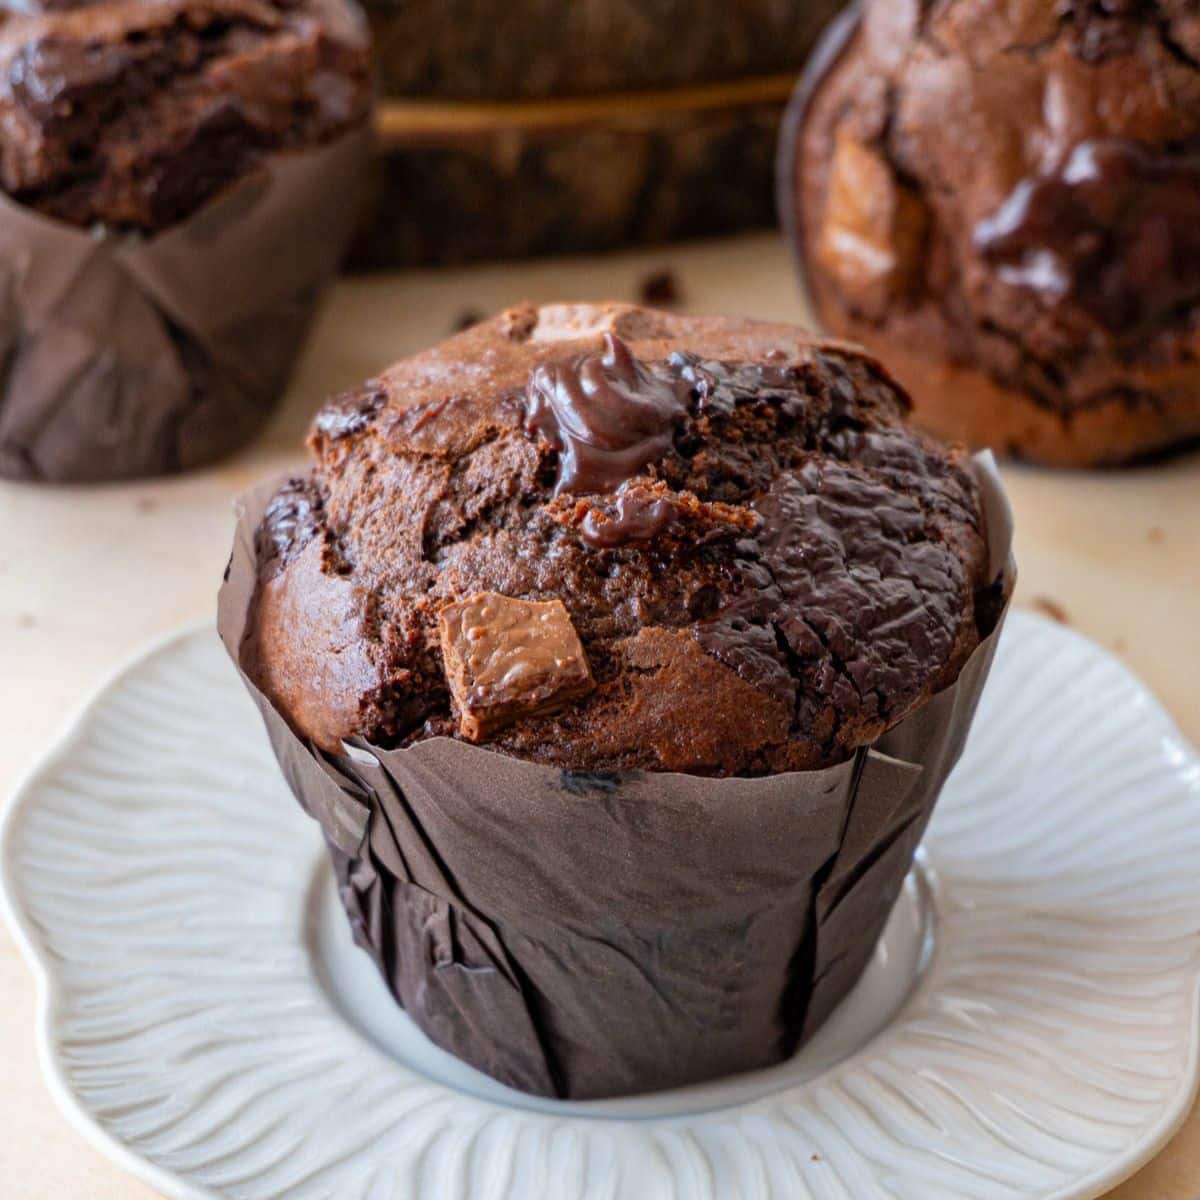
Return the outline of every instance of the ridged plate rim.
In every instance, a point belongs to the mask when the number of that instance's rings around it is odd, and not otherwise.
[[[167,634],[112,672],[80,709],[52,750],[29,770],[12,794],[0,820],[0,901],[16,940],[35,974],[37,989],[37,1049],[54,1100],[73,1125],[109,1158],[169,1197],[185,1200],[227,1200],[270,1192],[245,1192],[236,1187],[209,1188],[155,1162],[119,1138],[84,1101],[71,1081],[60,1043],[60,1021],[72,995],[61,983],[54,959],[27,908],[31,894],[17,860],[18,836],[43,791],[82,741],[120,688],[165,653],[181,648],[201,634],[212,636],[207,621]],[[1020,653],[1044,663],[1064,654],[1080,674],[1098,673],[1125,702],[1114,717],[1117,731],[1158,747],[1156,782],[1175,781],[1166,805],[1199,829],[1192,816],[1200,814],[1200,760],[1154,697],[1117,659],[1079,634],[1028,612],[1014,611],[1002,641],[996,677],[1003,681],[1016,665],[1005,665]],[[1127,1144],[1101,1162],[1049,1190],[1003,1193],[1042,1200],[1092,1200],[1120,1183],[1161,1149],[1184,1121],[1195,1100],[1200,1072],[1200,879],[1164,875],[1155,881],[1180,885],[1184,903],[1170,918],[1180,928],[1165,939],[1180,962],[1172,978],[1188,994],[1186,1012],[1171,1030],[1179,1060],[1169,1095],[1157,1102],[1155,1119],[1145,1122]],[[939,971],[947,948],[944,943],[932,971],[890,1028],[868,1046],[815,1081],[730,1111],[663,1120],[662,1126],[733,1119],[754,1125],[760,1108],[792,1106],[794,1119],[813,1115],[805,1108],[826,1078],[839,1082],[855,1070],[860,1084],[880,1045],[919,1013],[944,982]],[[961,804],[943,802],[926,843],[935,873],[953,878],[952,889],[978,887],[978,894],[961,896],[970,911],[987,913],[990,906],[1004,908],[1003,892],[1019,881],[985,874],[996,866],[985,853],[979,860],[986,878],[970,885],[955,877],[955,848],[970,844],[972,834],[958,817]],[[849,1154],[850,1175],[860,1175],[856,1200],[875,1195],[903,1200],[933,1193],[927,1190],[909,1190],[903,1163],[888,1166]],[[756,1200],[785,1200],[766,1165],[751,1166],[749,1175],[734,1179],[734,1191],[720,1181],[720,1169],[693,1161],[689,1168],[708,1180],[703,1193],[724,1200],[754,1196]],[[1151,849],[1170,850],[1178,859],[1200,849],[1200,832],[1193,843],[1178,840],[1192,835],[1174,828],[1170,845],[1151,843]],[[521,1118],[553,1125],[589,1125],[587,1117],[561,1119],[521,1110]],[[671,1195],[693,1197],[675,1163]],[[941,939],[953,946],[956,935],[953,922],[940,913]],[[605,1196],[668,1194],[615,1186]],[[955,781],[948,787],[947,798],[976,786],[975,781]],[[1045,725],[1035,731],[1033,748],[1059,732]],[[804,1176],[814,1198],[839,1194],[835,1187],[828,1191]],[[507,1187],[496,1194],[534,1200],[535,1193]],[[898,1145],[881,1135],[878,1152],[894,1157]],[[369,1181],[362,1197],[387,1194]],[[597,1123],[610,1137],[615,1126],[611,1117]],[[1059,829],[1064,851],[1080,852]],[[483,1101],[463,1097],[462,1106],[487,1105]],[[909,1101],[897,1091],[897,1114]],[[729,1152],[736,1158],[747,1151],[744,1143]],[[593,1190],[577,1192],[589,1200],[602,1193]],[[422,1184],[419,1200],[435,1194]],[[835,1126],[827,1135],[836,1141],[840,1136]],[[423,1080],[414,1080],[415,1086],[436,1087]],[[758,1181],[748,1190],[743,1186],[750,1177]],[[1020,889],[1025,896],[1030,881],[1023,881]],[[970,746],[964,768],[972,766]],[[693,1138],[696,1157],[704,1155]],[[955,913],[965,911],[956,899]],[[631,1127],[652,1122],[629,1121]],[[1013,1163],[1021,1157],[1014,1146]],[[1030,876],[1035,889],[1040,877]]]

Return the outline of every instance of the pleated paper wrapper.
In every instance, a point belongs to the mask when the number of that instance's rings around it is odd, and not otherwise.
[[[81,229],[45,216],[0,196],[0,476],[56,482],[127,478],[175,472],[214,460],[242,445],[260,428],[285,387],[319,297],[342,258],[356,222],[359,192],[367,172],[372,136],[364,127],[319,148],[273,155],[182,222],[152,237]]]

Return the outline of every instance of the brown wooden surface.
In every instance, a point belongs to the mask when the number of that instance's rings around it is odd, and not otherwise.
[[[793,79],[786,74],[690,88],[571,99],[493,103],[385,100],[377,114],[381,152],[368,219],[353,257],[355,267],[371,270],[604,250],[767,227],[774,223],[774,161],[778,124]]]
[[[504,0],[364,0],[374,36],[378,69],[384,94],[467,99],[533,98],[598,94],[642,88],[663,88],[777,72],[798,72],[819,30],[839,8],[842,0]]]

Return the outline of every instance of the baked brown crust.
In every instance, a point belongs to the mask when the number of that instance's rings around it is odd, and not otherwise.
[[[352,736],[390,747],[429,736],[460,736],[461,713],[451,699],[438,621],[447,607],[482,592],[525,602],[561,601],[580,640],[596,686],[554,710],[511,711],[487,740],[493,749],[574,770],[645,769],[731,775],[813,768],[843,760],[951,682],[978,642],[988,609],[987,544],[978,488],[961,451],[947,450],[905,427],[907,400],[876,362],[853,348],[816,341],[792,327],[717,318],[687,318],[622,305],[517,308],[406,361],[325,407],[313,425],[314,471],[280,490],[259,531],[260,584],[245,657],[256,682],[296,729],[330,751]]]
[[[1200,19],[1186,2],[1063,5],[1049,0],[1005,6],[962,0],[939,4],[867,0],[824,48],[796,97],[781,152],[782,208],[797,242],[813,304],[825,328],[869,346],[914,393],[914,420],[936,434],[1042,462],[1077,466],[1118,463],[1183,444],[1200,435],[1200,169]]]

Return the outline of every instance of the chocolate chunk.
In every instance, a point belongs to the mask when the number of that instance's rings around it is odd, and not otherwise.
[[[372,388],[368,383],[366,387],[345,392],[326,403],[314,418],[311,435],[313,439],[334,442],[353,436],[367,427],[382,408],[387,395],[378,388]]]
[[[1137,144],[1112,138],[1078,144],[1059,170],[1022,180],[997,212],[977,225],[973,237],[984,260],[995,265],[1002,281],[1032,291],[1052,306],[1070,304],[1088,315],[1111,335],[1135,335],[1185,305],[1200,301],[1200,154],[1152,154]]]
[[[292,478],[270,500],[255,536],[257,557],[261,567],[269,574],[280,569],[293,560],[316,535],[323,521],[323,500],[311,480]]]
[[[671,451],[674,431],[688,415],[689,386],[675,374],[640,363],[618,336],[607,332],[602,355],[585,355],[565,365],[537,367],[530,380],[526,396],[527,429],[545,438],[560,454],[555,492],[580,494],[610,492]]]
[[[594,683],[585,653],[563,602],[531,602],[482,591],[441,609],[439,626],[446,676],[459,715],[461,735],[474,743],[484,740],[516,719],[552,712],[592,691]]]
[[[640,301],[648,305],[677,305],[681,299],[681,293],[677,278],[671,270],[665,269],[647,275],[642,281],[639,289]]]
[[[485,314],[476,309],[470,308],[461,309],[453,319],[451,328],[453,332],[461,332],[471,328],[485,320]]]
[[[890,297],[909,292],[919,272],[927,222],[923,201],[898,181],[886,158],[842,129],[838,134],[832,163],[828,198],[817,249],[822,264],[838,281],[849,298],[866,314],[879,314]]]
[[[670,498],[656,493],[649,488],[621,488],[611,510],[602,514],[593,509],[589,511],[580,525],[580,534],[587,542],[599,548],[609,549],[637,541],[648,541],[661,535],[677,521],[679,514],[678,505]]]
[[[760,517],[748,506],[701,502],[693,493],[673,493],[666,484],[636,481],[622,485],[612,503],[595,503],[585,500],[578,501],[573,510],[560,520],[576,527],[583,540],[600,549],[613,549],[635,543],[650,542],[671,532],[683,537],[682,526],[688,526],[688,535],[703,539],[708,545],[721,537],[735,537],[757,527]]]

